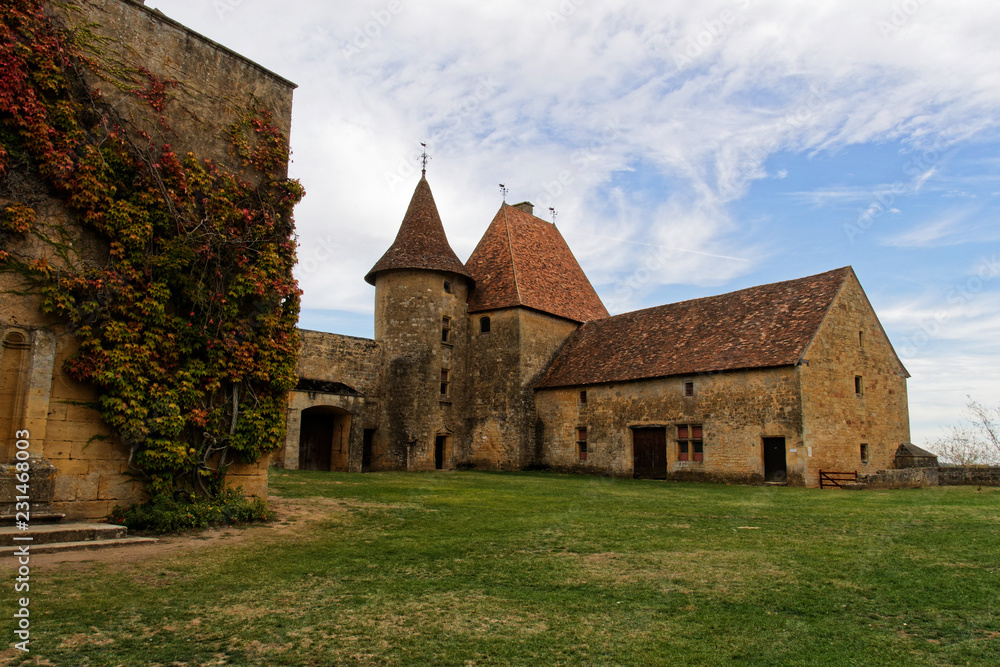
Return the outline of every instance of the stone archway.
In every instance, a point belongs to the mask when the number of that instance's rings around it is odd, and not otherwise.
[[[352,414],[346,410],[331,406],[317,406],[302,410],[299,440],[299,456],[298,469],[304,470],[349,471],[349,448]]]

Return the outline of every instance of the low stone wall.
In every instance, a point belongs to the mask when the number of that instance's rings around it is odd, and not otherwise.
[[[926,468],[912,468],[881,470],[873,474],[859,475],[856,488],[877,489],[920,488],[939,485],[938,468],[928,467]]]
[[[1000,486],[1000,467],[973,466],[957,467],[940,467],[937,472],[940,486],[962,485],[993,486]]]

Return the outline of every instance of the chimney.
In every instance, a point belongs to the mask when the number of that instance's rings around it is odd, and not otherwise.
[[[533,215],[533,203],[526,201],[519,203],[512,206],[526,213]]]

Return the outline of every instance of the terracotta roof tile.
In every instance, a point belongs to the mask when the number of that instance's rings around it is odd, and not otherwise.
[[[433,196],[426,178],[422,176],[416,187],[394,242],[364,278],[367,282],[374,285],[376,274],[380,272],[399,269],[422,269],[451,272],[469,278],[470,274],[449,245]]]
[[[749,288],[726,294],[660,306],[586,323],[573,333],[540,383],[539,388],[595,384],[718,371],[784,366],[797,363],[814,336],[845,281],[853,272],[850,266],[809,277]]]
[[[503,204],[466,264],[476,282],[476,287],[469,297],[469,312],[523,306],[575,321],[582,322],[608,317],[608,312],[557,228],[553,225],[513,206]]]

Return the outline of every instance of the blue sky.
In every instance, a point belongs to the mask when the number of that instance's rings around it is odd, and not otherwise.
[[[1000,38],[1000,3],[969,0],[851,0],[805,3],[800,0],[632,1],[621,0],[379,1],[148,0],[147,4],[295,82],[291,171],[309,192],[297,211],[304,327],[371,337],[373,289],[361,278],[391,243],[418,176],[419,141],[427,142],[432,156],[428,176],[451,243],[462,260],[468,257],[501,202],[500,181],[510,189],[509,201],[531,200],[541,212],[556,208],[557,224],[612,313],[808,275],[852,264],[894,345],[913,376],[909,382],[912,440],[926,446],[961,417],[966,396],[1000,403]]]

